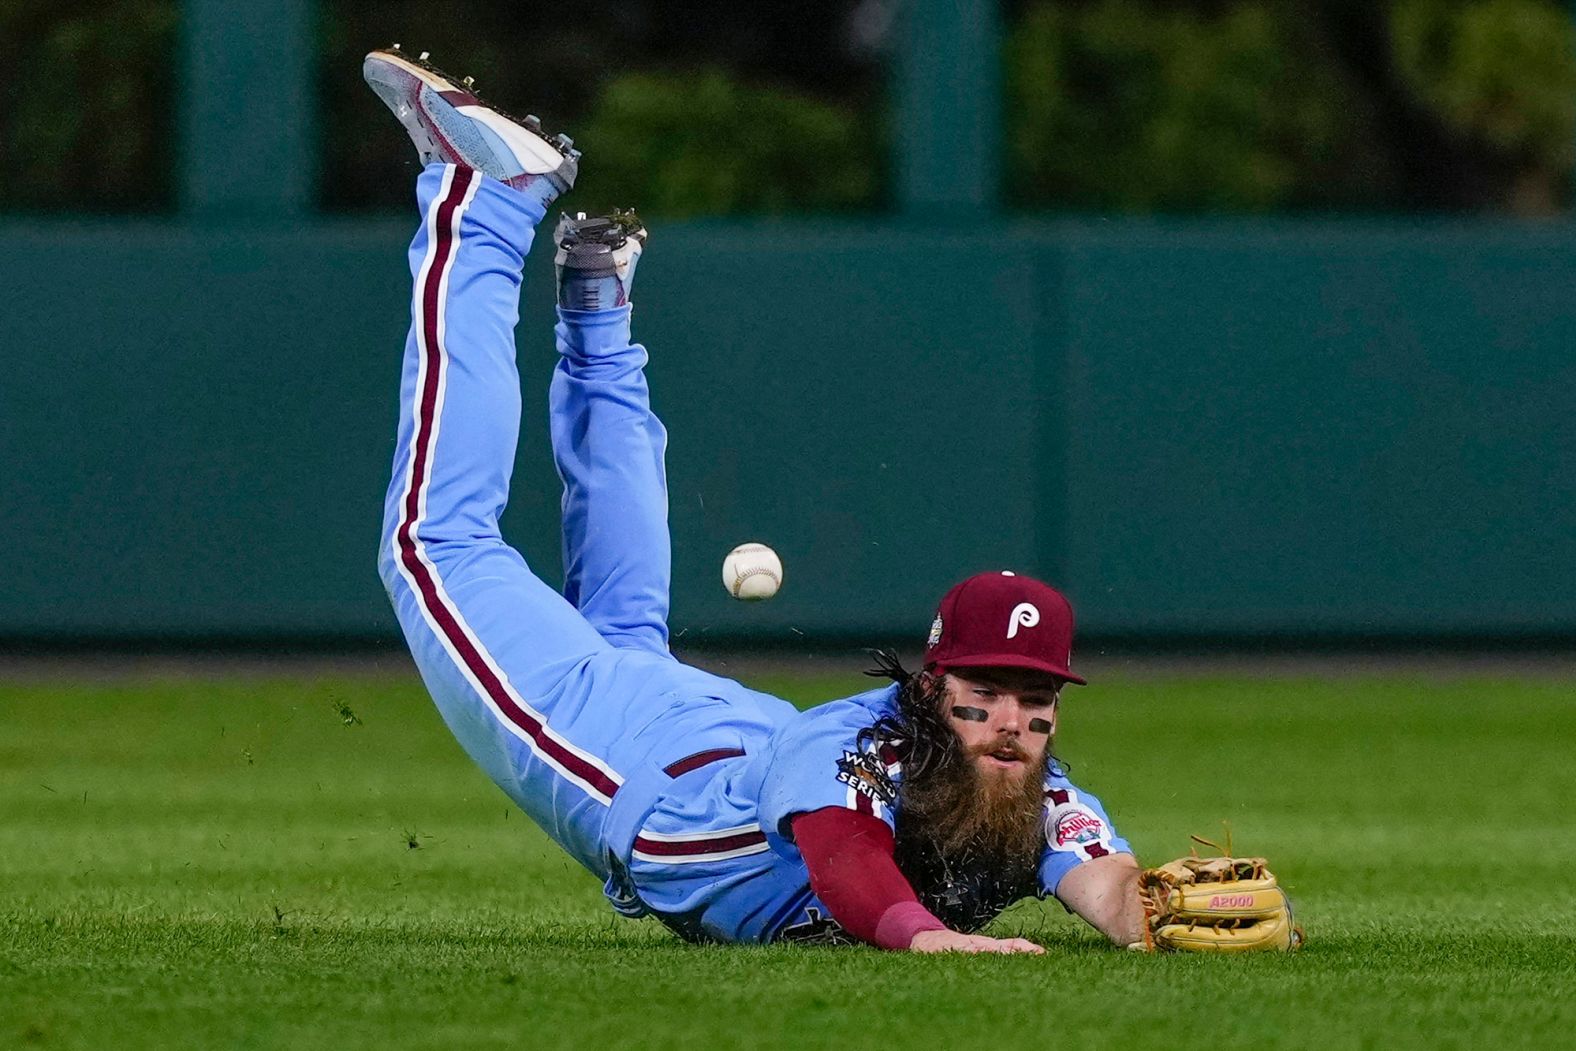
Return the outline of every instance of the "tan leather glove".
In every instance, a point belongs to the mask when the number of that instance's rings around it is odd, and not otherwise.
[[[1142,872],[1138,889],[1145,911],[1144,942],[1131,948],[1216,952],[1238,952],[1262,950],[1295,951],[1303,942],[1303,931],[1294,923],[1290,903],[1263,858],[1185,857]]]

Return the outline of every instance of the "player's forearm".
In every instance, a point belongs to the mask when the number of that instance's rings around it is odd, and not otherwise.
[[[837,922],[852,936],[886,949],[909,950],[917,934],[947,928],[925,908],[895,864],[891,830],[878,819],[835,806],[797,816],[792,823],[795,839],[808,868],[812,888]]]
[[[1141,941],[1144,913],[1138,893],[1139,865],[1130,854],[1114,854],[1082,863],[1067,874],[1057,889],[1057,896],[1067,907],[1118,945],[1125,946]]]

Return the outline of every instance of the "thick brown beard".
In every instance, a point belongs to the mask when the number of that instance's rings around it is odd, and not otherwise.
[[[928,856],[948,869],[963,865],[985,865],[1008,877],[1033,873],[1044,846],[1043,817],[1045,775],[1048,751],[1036,762],[1026,762],[1020,778],[983,776],[976,758],[959,747],[922,781],[901,783],[897,836],[900,856]]]

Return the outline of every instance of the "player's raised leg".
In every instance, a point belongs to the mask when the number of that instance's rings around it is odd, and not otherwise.
[[[367,58],[365,76],[400,119],[429,163],[417,182],[423,221],[409,252],[414,283],[411,330],[406,344],[394,474],[386,501],[380,569],[418,666],[449,727],[474,759],[517,803],[589,869],[604,869],[598,836],[620,776],[605,756],[623,727],[593,707],[588,662],[611,648],[562,596],[538,579],[500,535],[498,519],[507,499],[521,415],[514,336],[523,261],[548,204],[573,179],[575,158],[566,141],[555,143],[481,105],[436,71],[389,52]]]
[[[565,216],[555,232],[559,299],[556,338],[560,356],[549,392],[553,452],[564,485],[563,522],[564,594],[602,635],[616,645],[667,654],[671,553],[664,459],[667,435],[651,408],[644,367],[649,359],[644,348],[631,342],[629,292],[647,233],[633,212],[615,212],[608,217]]]

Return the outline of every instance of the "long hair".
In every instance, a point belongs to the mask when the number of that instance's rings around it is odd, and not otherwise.
[[[875,666],[864,674],[872,677],[889,679],[898,684],[897,713],[880,719],[872,726],[860,731],[859,745],[891,746],[902,760],[904,781],[910,783],[921,782],[952,759],[960,746],[959,739],[942,714],[940,702],[945,688],[942,679],[924,672],[912,672],[905,668],[893,650],[870,650]]]

